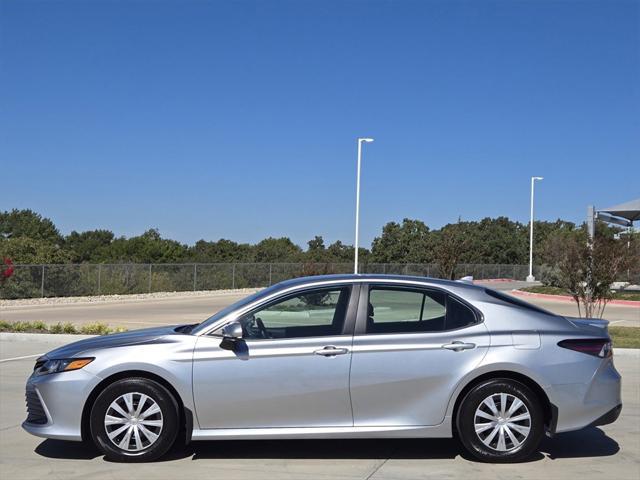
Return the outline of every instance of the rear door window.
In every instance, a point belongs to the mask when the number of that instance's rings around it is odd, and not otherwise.
[[[446,309],[446,295],[442,292],[373,287],[369,292],[369,298],[366,333],[395,333],[439,331],[444,329]]]
[[[460,329],[478,323],[478,317],[473,309],[457,298],[443,291],[427,289],[409,289],[393,287],[372,286],[369,290],[366,333],[371,334],[424,332],[435,332]]]

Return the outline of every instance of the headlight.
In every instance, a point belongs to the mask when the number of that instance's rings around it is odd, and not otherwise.
[[[73,358],[71,359],[52,359],[44,361],[37,361],[33,373],[34,376],[39,376],[54,373],[81,369],[94,360],[94,358]]]

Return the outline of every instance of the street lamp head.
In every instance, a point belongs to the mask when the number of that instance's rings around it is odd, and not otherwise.
[[[544,177],[532,177],[533,180],[543,180]]]
[[[370,143],[374,141],[374,139],[372,138],[359,138],[358,140],[361,142]]]

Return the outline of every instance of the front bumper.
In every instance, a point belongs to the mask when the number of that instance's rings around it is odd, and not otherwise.
[[[40,376],[32,376],[28,379],[26,387],[26,395],[28,415],[22,426],[25,431],[36,436],[47,438],[78,441],[82,440],[82,415],[85,403],[91,391],[101,380],[83,369]]]

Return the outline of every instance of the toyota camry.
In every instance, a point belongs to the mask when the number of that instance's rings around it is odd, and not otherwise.
[[[198,324],[159,327],[87,339],[56,349],[38,359],[25,387],[28,415],[22,427],[29,433],[46,438],[93,442],[108,458],[120,461],[150,461],[163,455],[177,442],[232,439],[357,438],[410,438],[457,437],[464,448],[479,460],[495,462],[520,461],[533,454],[543,436],[614,422],[621,411],[620,377],[614,366],[606,320],[561,317],[500,292],[464,282],[402,276],[370,275],[342,275],[300,278],[279,283],[243,299]]]

